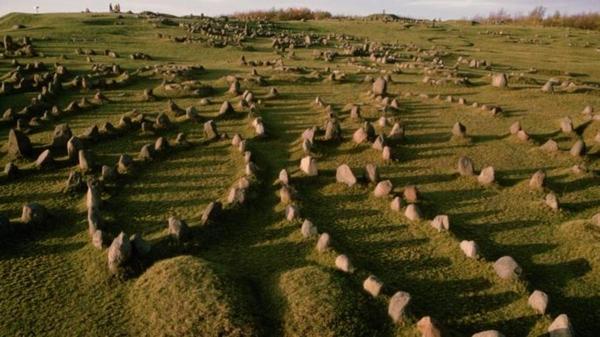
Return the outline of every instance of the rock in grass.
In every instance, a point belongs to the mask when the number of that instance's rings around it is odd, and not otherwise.
[[[367,164],[365,167],[365,177],[368,182],[373,183],[378,183],[380,179],[379,172],[376,166],[372,164]]]
[[[353,140],[356,144],[360,144],[366,142],[368,139],[368,135],[366,131],[361,127],[354,132],[352,138]]]
[[[418,188],[414,185],[408,185],[403,189],[403,194],[404,198],[407,202],[412,203],[418,202],[419,198],[419,193]]]
[[[390,298],[388,308],[388,314],[391,318],[394,323],[399,323],[403,322],[405,313],[408,305],[410,304],[411,298],[410,294],[406,292],[402,291],[398,291]]]
[[[550,139],[544,143],[544,144],[540,146],[540,149],[543,151],[552,153],[554,152],[558,152],[559,150],[559,148],[557,142],[551,139]]]
[[[318,235],[318,230],[316,226],[309,220],[305,219],[301,227],[301,233],[304,238],[307,238]]]
[[[310,176],[314,176],[318,175],[318,170],[316,162],[316,160],[310,156],[306,156],[301,159],[300,168],[300,169],[305,175]]]
[[[509,130],[511,134],[515,135],[520,131],[522,130],[521,125],[519,121],[517,121],[510,125],[510,127]]]
[[[548,296],[545,292],[538,290],[534,290],[528,299],[528,305],[532,308],[538,313],[544,315],[546,311],[548,304],[548,300],[549,302]]]
[[[559,209],[559,202],[557,197],[552,191],[545,196],[545,204],[553,210],[555,211]]]
[[[596,226],[600,227],[600,213],[598,213],[594,215],[591,219],[591,223]]]
[[[372,85],[372,93],[376,96],[385,96],[387,93],[387,80],[380,76],[376,79],[375,80]]]
[[[371,296],[375,297],[379,296],[380,293],[383,287],[383,283],[376,277],[373,275],[371,275],[367,277],[363,283],[363,289],[368,292]]]
[[[39,226],[43,224],[47,221],[48,215],[46,208],[42,205],[38,203],[28,203],[23,206],[22,211],[21,218],[21,222],[27,225]]]
[[[336,267],[340,270],[347,273],[353,273],[355,269],[350,260],[346,255],[342,254],[341,254],[336,257],[335,262]]]
[[[481,171],[478,177],[478,182],[483,185],[488,185],[492,184],[495,180],[495,171],[493,167],[492,166],[488,166]]]
[[[12,162],[8,162],[5,166],[4,168],[4,172],[7,177],[7,178],[11,179],[16,177],[18,175],[19,171],[17,165]]]
[[[388,196],[389,195],[393,188],[392,182],[390,180],[386,180],[378,183],[375,188],[374,192],[374,196],[379,198]]]
[[[479,332],[472,335],[472,337],[504,337],[504,335],[498,331],[496,330],[488,330],[480,332]]]
[[[205,122],[203,126],[204,136],[207,140],[212,140],[218,138],[219,136],[217,129],[216,124],[213,120],[208,120],[210,121]]]
[[[469,240],[464,240],[460,242],[460,248],[467,257],[472,258],[477,258],[479,249],[475,241]]]
[[[131,244],[125,233],[121,232],[112,242],[108,250],[108,265],[109,271],[113,274],[117,274],[120,270],[130,258],[132,249]]]
[[[331,238],[329,234],[327,233],[322,233],[319,237],[318,241],[317,242],[316,248],[318,252],[324,252],[328,250],[330,246],[331,242]]]
[[[235,111],[233,107],[229,101],[224,101],[221,106],[218,113],[218,117],[226,117],[234,113]]]
[[[217,221],[218,221],[222,211],[222,206],[221,202],[215,201],[217,202],[211,202],[204,210],[201,219],[201,223],[204,225],[209,223],[213,223]]]
[[[442,332],[441,328],[437,322],[429,316],[425,316],[418,321],[416,325],[422,337],[442,337]]]
[[[590,115],[594,113],[594,108],[590,105],[588,105],[582,110],[582,114],[586,115]]]
[[[180,242],[188,239],[190,235],[190,231],[188,226],[185,221],[171,215],[168,220],[168,232],[175,240]]]
[[[561,119],[560,124],[561,131],[564,133],[569,133],[573,132],[573,125],[572,120],[568,117],[564,117],[566,118]]]
[[[502,88],[506,88],[508,85],[508,79],[505,73],[497,73],[493,75],[492,80],[492,85],[493,87]]]
[[[20,131],[15,129],[11,129],[8,136],[7,149],[8,154],[13,157],[16,158],[28,157],[32,155],[33,150],[30,139],[25,134]]]
[[[548,332],[551,337],[574,337],[574,332],[569,319],[566,314],[562,314],[558,316],[555,319],[548,328]]]
[[[289,204],[291,205],[287,205],[285,209],[285,217],[288,221],[292,221],[299,218],[300,214],[300,210],[299,210],[298,206],[297,206],[293,204]]]
[[[444,230],[448,231],[450,227],[450,223],[448,215],[437,215],[431,222],[431,226],[436,229],[437,229],[439,233],[440,231]]]
[[[117,165],[117,172],[121,174],[125,174],[129,172],[132,168],[133,166],[133,160],[131,156],[127,154],[122,154],[119,158]]]
[[[390,161],[393,159],[393,155],[392,152],[391,147],[387,146],[385,146],[382,151],[382,159],[385,161]]]
[[[276,182],[277,182],[284,185],[288,185],[290,180],[289,179],[289,175],[286,169],[282,169],[279,173],[278,178]]]
[[[529,186],[531,189],[535,189],[540,190],[543,188],[546,175],[545,174],[542,170],[539,170],[533,174],[529,182]]]
[[[280,202],[285,205],[286,204],[288,204],[292,202],[294,198],[294,192],[290,186],[288,185],[282,185],[282,186],[279,191],[280,198]]]
[[[35,166],[40,169],[48,168],[54,164],[54,159],[50,149],[47,149],[41,153],[38,157],[35,162]]]
[[[91,151],[87,150],[79,150],[78,156],[79,162],[79,169],[83,172],[88,172],[92,170],[93,166],[92,154]]]
[[[403,204],[402,199],[398,196],[397,196],[391,201],[390,206],[391,211],[400,212],[403,206]]]
[[[76,137],[77,136],[73,136],[68,140],[67,145],[67,150],[68,156],[70,160],[74,160],[78,159],[78,157],[79,151],[84,149],[84,147],[83,143],[80,138]]]
[[[336,178],[337,182],[346,184],[347,186],[351,187],[356,184],[357,180],[354,174],[349,166],[345,164],[342,164],[337,168],[336,173]]]
[[[474,167],[473,163],[471,159],[465,156],[463,156],[459,158],[457,166],[457,170],[461,176],[472,176],[474,173]]]
[[[455,137],[460,138],[464,138],[466,135],[466,127],[462,124],[460,122],[456,122],[453,126],[452,131],[452,135]]]
[[[108,237],[106,232],[105,232],[101,230],[97,229],[93,232],[92,237],[92,245],[96,248],[101,250],[107,247],[109,242],[111,242]]]
[[[574,143],[569,152],[570,152],[571,156],[578,157],[582,156],[585,154],[586,148],[584,141],[580,139],[581,140],[578,140]]]
[[[422,215],[420,210],[416,204],[409,204],[406,209],[405,211],[405,215],[409,220],[414,221],[418,221],[422,219]]]
[[[513,258],[509,256],[503,256],[496,261],[493,266],[496,273],[501,279],[510,280],[518,279],[522,272],[521,268]]]

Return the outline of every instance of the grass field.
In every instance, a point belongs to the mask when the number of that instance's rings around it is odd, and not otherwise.
[[[109,233],[141,233],[152,245],[151,254],[137,261],[130,274],[118,277],[108,274],[106,251],[93,248],[87,230],[85,193],[66,194],[61,191],[74,164],[39,170],[32,167],[34,158],[15,160],[23,173],[14,180],[0,175],[0,213],[17,222],[24,203],[41,202],[52,216],[41,228],[19,230],[0,238],[0,336],[420,336],[414,324],[423,316],[431,316],[447,328],[448,336],[466,336],[493,328],[509,336],[542,336],[557,315],[567,313],[578,336],[597,336],[600,330],[600,229],[589,221],[600,210],[599,143],[594,139],[600,130],[600,121],[580,114],[587,104],[600,110],[600,32],[568,29],[476,25],[448,22],[435,25],[331,20],[276,23],[276,32],[343,34],[355,38],[348,43],[359,45],[365,42],[398,45],[399,62],[410,62],[421,51],[437,49],[443,62],[451,68],[460,56],[491,61],[490,70],[459,65],[458,72],[472,81],[470,86],[423,84],[423,68],[396,69],[395,65],[341,55],[330,62],[313,59],[314,50],[333,50],[345,42],[331,38],[327,44],[295,49],[295,56],[282,58],[285,66],[306,68],[301,72],[285,72],[266,65],[255,67],[267,85],[241,80],[242,90],[251,90],[262,102],[257,106],[269,136],[259,140],[238,104],[240,98],[228,93],[227,75],[249,78],[253,67],[240,65],[240,60],[278,60],[267,37],[247,38],[243,45],[214,48],[202,43],[178,43],[156,34],[205,38],[175,25],[159,24],[132,15],[86,14],[11,14],[0,18],[0,36],[31,37],[34,48],[44,56],[16,58],[22,64],[41,61],[51,68],[54,63],[64,64],[72,76],[90,74],[92,64],[116,64],[134,75],[128,85],[101,90],[111,101],[93,109],[43,123],[27,134],[36,148],[51,143],[54,126],[66,122],[77,136],[92,125],[117,124],[122,115],[135,109],[151,118],[167,110],[167,98],[147,102],[140,99],[143,89],[160,86],[161,76],[136,70],[146,65],[202,65],[206,70],[191,77],[215,88],[208,105],[191,96],[173,99],[182,109],[193,105],[204,119],[215,118],[224,99],[233,102],[239,118],[215,119],[220,133],[243,135],[259,169],[255,195],[242,207],[228,208],[217,225],[202,226],[200,214],[211,201],[225,201],[230,186],[244,175],[244,158],[230,145],[231,139],[204,141],[202,124],[169,115],[174,126],[151,135],[135,131],[91,144],[97,163],[113,166],[123,152],[136,157],[141,147],[163,136],[172,141],[180,131],[186,133],[193,146],[175,150],[156,160],[138,165],[132,174],[105,188],[103,211]],[[406,139],[392,148],[396,160],[387,163],[369,144],[354,144],[352,135],[363,123],[351,119],[343,108],[349,103],[361,104],[363,118],[374,123],[377,133],[391,130],[374,122],[381,116],[375,100],[366,95],[372,84],[363,82],[365,75],[378,76],[382,71],[392,74],[387,93],[399,100],[400,108],[388,115],[405,124]],[[389,208],[389,200],[373,197],[374,184],[361,183],[351,187],[335,182],[336,168],[346,162],[358,175],[369,162],[378,166],[382,179],[390,179],[399,194],[407,184],[418,186],[424,221],[412,221]],[[311,103],[318,95],[339,114],[344,140],[337,142],[316,142],[313,152],[320,175],[304,177],[298,169],[303,153],[301,135],[306,128],[325,125],[326,113]],[[315,250],[316,238],[304,239],[300,232],[301,220],[286,221],[274,181],[285,167],[291,174],[302,216],[333,237],[333,249],[323,254]],[[456,172],[457,159],[465,155],[472,159],[477,171],[489,165],[496,169],[496,184],[483,188],[474,177],[460,177]],[[387,316],[387,301],[398,290],[409,292],[412,298],[405,324],[395,325]],[[493,262],[503,255],[511,255],[524,270],[521,280],[503,281],[494,273]],[[529,177],[540,168],[546,172],[546,191],[553,191],[560,199],[560,211],[551,211],[544,203],[545,192],[528,189]],[[187,220],[193,237],[183,244],[171,241],[167,232],[167,219],[174,215]],[[39,91],[0,95],[0,112],[22,109]],[[539,89],[551,77],[571,80],[588,89],[575,92],[544,93]],[[544,290],[551,300],[546,315],[539,315],[527,305],[527,298],[534,289]],[[70,101],[93,97],[95,90],[67,89],[53,102],[64,109]],[[448,95],[503,108],[501,116],[444,100]],[[374,299],[362,289],[362,281],[372,273],[385,283],[383,294]],[[357,270],[350,275],[335,269],[334,259],[340,252],[349,256]],[[480,259],[468,259],[458,247],[461,240],[475,240],[480,248]],[[522,79],[509,75],[509,88],[492,88],[489,73],[524,74]],[[428,224],[437,214],[449,214],[451,231],[439,233]],[[583,157],[570,156],[568,150],[579,136],[586,142],[587,154]],[[509,126],[518,120],[531,138],[525,143],[509,133]],[[452,139],[451,128],[458,120],[467,127],[467,139]],[[561,152],[548,154],[537,147],[550,138],[558,142]],[[578,133],[560,133],[560,119],[569,116]],[[327,81],[327,67],[347,75],[344,81]],[[0,144],[6,144],[12,123],[0,123]],[[11,56],[0,60],[0,75],[14,70]],[[95,49],[91,64],[74,49]],[[153,60],[131,60],[128,54],[146,52]],[[570,168],[578,163],[587,166],[587,173],[573,174]],[[2,148],[0,165],[14,160]],[[119,59],[103,55],[105,48],[118,52]],[[276,87],[281,95],[267,99],[270,87]],[[403,95],[407,93],[428,94],[431,98]]]

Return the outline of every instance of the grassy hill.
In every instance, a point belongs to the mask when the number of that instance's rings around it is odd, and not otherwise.
[[[45,206],[52,217],[36,228],[19,227],[0,238],[0,335],[7,336],[208,336],[221,328],[232,336],[420,336],[415,324],[422,316],[431,316],[447,328],[448,336],[469,336],[481,330],[496,329],[508,336],[542,336],[555,317],[566,312],[579,336],[595,336],[600,329],[600,230],[589,221],[600,209],[599,121],[581,113],[587,104],[600,110],[600,32],[556,28],[468,25],[459,22],[431,24],[352,20],[325,20],[302,22],[248,23],[249,34],[238,43],[233,35],[224,43],[216,30],[212,36],[188,29],[201,18],[162,18],[109,14],[54,14],[34,15],[13,13],[0,18],[0,36],[29,37],[37,55],[0,58],[0,76],[14,72],[13,57],[22,65],[42,61],[51,73],[56,62],[66,67],[65,89],[48,101],[64,110],[70,102],[93,97],[98,89],[66,86],[76,78],[124,78],[101,72],[102,66],[117,64],[131,78],[100,89],[109,101],[24,127],[36,150],[52,142],[54,126],[67,122],[74,135],[83,134],[91,125],[118,124],[123,114],[143,113],[148,122],[166,112],[172,126],[146,133],[136,129],[88,143],[97,165],[88,176],[100,176],[99,165],[113,166],[124,152],[136,158],[143,144],[153,144],[160,135],[173,143],[178,133],[185,133],[192,146],[174,147],[149,162],[138,162],[134,171],[103,187],[102,214],[108,234],[139,233],[153,246],[148,255],[131,260],[124,275],[111,275],[107,267],[107,251],[94,248],[89,237],[84,189],[71,194],[62,192],[68,175],[78,167],[57,151],[58,163],[47,169],[34,169],[34,158],[13,159],[6,150],[9,130],[17,125],[15,120],[0,121],[1,166],[13,161],[22,171],[15,179],[0,174],[0,213],[17,225],[23,204],[35,201]],[[371,87],[365,76],[377,77],[389,73],[388,94],[399,101],[399,109],[387,109],[386,116],[405,126],[405,140],[391,146],[396,161],[384,161],[380,151],[352,141],[352,134],[363,125],[343,108],[350,103],[361,105],[362,119],[372,122],[377,132],[389,133],[391,125],[379,126],[380,103],[367,94]],[[417,185],[423,220],[413,221],[390,209],[390,200],[373,196],[375,185],[362,182],[351,187],[335,182],[336,168],[346,162],[359,177],[367,163],[377,164],[382,179],[389,179],[400,196],[405,186]],[[226,206],[218,223],[202,224],[201,214],[211,201],[226,201],[231,186],[246,175],[244,157],[230,142],[236,132],[244,138],[258,169],[248,201],[241,207]],[[304,238],[300,232],[301,220],[286,221],[275,182],[281,169],[290,171],[301,215],[332,236],[332,249],[322,254],[315,250],[316,237]],[[320,175],[308,178],[298,170],[303,153],[301,135],[306,128],[326,125],[327,110],[312,103],[318,95],[338,115],[344,139],[332,143],[318,136],[313,148]],[[168,98],[159,96],[165,85],[189,81],[214,88],[207,101],[186,91],[172,100],[183,109],[194,106],[201,122],[179,117],[168,109]],[[269,136],[255,137],[248,108],[239,106],[240,97],[229,92],[228,74],[240,77],[241,90],[251,90],[258,101],[253,115],[261,117]],[[460,156],[472,158],[477,172],[488,165],[495,168],[496,184],[484,187],[474,177],[458,176],[455,166]],[[270,33],[310,35],[320,42],[281,53],[272,48]],[[393,324],[387,315],[388,300],[399,289],[412,294],[405,324]],[[0,95],[0,111],[24,109],[41,91],[41,87]],[[524,270],[521,280],[503,281],[494,273],[493,262],[510,254]],[[365,55],[344,55],[344,47],[369,45],[389,51],[396,61],[382,64]],[[190,240],[176,243],[166,231],[169,216],[184,218],[190,226]],[[551,298],[546,315],[538,315],[526,302],[534,289],[543,290]],[[445,65],[427,75],[432,80],[444,79],[453,71],[470,84],[424,84],[424,65],[432,70],[438,59]],[[575,83],[577,90],[546,93],[539,89],[551,78]],[[384,282],[384,291],[375,299],[361,287],[371,273]],[[480,259],[468,259],[458,247],[461,240],[475,240],[480,247]],[[219,132],[230,137],[207,141],[202,122],[215,119]],[[545,192],[528,188],[529,177],[542,168],[546,174]],[[347,254],[357,270],[350,274],[335,269],[336,255]],[[428,224],[439,213],[451,218],[450,231],[439,232]],[[491,73],[507,73],[509,88],[491,87]],[[587,154],[580,158],[567,152],[578,138],[586,142]],[[509,133],[509,127],[518,120],[530,138],[526,142]],[[227,99],[236,109],[232,118],[218,118],[219,107]],[[555,212],[543,203],[549,190],[558,196],[561,208]],[[457,121],[467,127],[467,138],[454,139],[450,130]],[[497,117],[470,104],[474,102],[503,108]],[[202,21],[207,24],[244,30],[247,23]],[[560,133],[560,119],[570,116],[576,132]],[[538,147],[553,138],[561,150],[550,154]],[[315,51],[338,51],[330,62],[314,58]],[[477,68],[458,61],[462,59],[487,60],[490,66]],[[201,66],[190,72],[167,69],[166,65]],[[155,100],[143,100],[142,91],[155,88]],[[129,58],[138,51],[150,56],[150,60]],[[573,165],[584,165],[588,172],[573,174]],[[241,65],[241,56],[259,65]],[[277,88],[279,96],[268,96],[271,87]],[[467,105],[456,104],[458,96],[467,99]],[[105,49],[118,53],[117,59],[104,53]],[[338,79],[327,79],[335,71]]]

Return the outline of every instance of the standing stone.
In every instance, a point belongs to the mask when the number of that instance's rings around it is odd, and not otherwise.
[[[314,176],[318,175],[318,171],[316,163],[316,160],[310,156],[305,156],[305,157],[301,159],[300,168],[301,171],[305,174],[309,176]]]
[[[573,125],[572,120],[568,117],[564,117],[566,118],[561,119],[560,123],[561,131],[564,133],[569,133],[573,132]]]
[[[418,321],[416,325],[418,329],[421,334],[421,337],[442,337],[442,331],[438,323],[429,316],[425,316]]]
[[[548,305],[549,299],[548,301],[548,296],[545,292],[538,290],[534,290],[528,299],[528,305],[532,308],[538,313],[544,315],[546,311]]]
[[[48,213],[45,207],[40,204],[36,203],[30,203],[24,205],[22,209],[21,222],[27,225],[31,225],[35,226],[42,225],[46,221],[48,217]]]
[[[571,148],[570,151],[571,156],[577,157],[581,156],[585,154],[586,148],[584,141],[580,139],[581,140],[577,140]]]
[[[202,215],[201,220],[202,225],[205,225],[209,223],[216,222],[220,216],[222,210],[222,206],[221,202],[216,201],[218,202],[211,202],[204,210]]]
[[[319,237],[316,247],[316,248],[318,252],[323,252],[328,250],[330,246],[331,243],[331,239],[329,234],[327,233],[322,233]]]
[[[466,127],[462,124],[460,122],[456,122],[453,126],[452,131],[453,136],[458,138],[462,138],[466,136]]]
[[[361,118],[360,107],[357,105],[353,105],[350,111],[350,118],[353,120],[360,120]]]
[[[355,269],[352,264],[350,260],[346,255],[342,254],[336,257],[335,262],[336,267],[340,270],[347,273],[353,273],[354,269]]]
[[[372,143],[372,148],[381,152],[386,145],[386,141],[383,135],[379,135],[375,140],[373,144]]]
[[[382,159],[385,161],[389,161],[393,159],[392,151],[390,147],[389,146],[385,146],[382,151]]]
[[[557,142],[551,139],[550,139],[547,141],[542,145],[540,147],[541,150],[547,152],[555,152],[559,151],[559,148]]]
[[[86,150],[79,150],[78,156],[79,158],[79,167],[82,172],[86,172],[91,171],[91,170],[93,166],[92,154],[90,151]]]
[[[126,154],[122,154],[119,158],[117,165],[117,172],[121,174],[125,174],[129,172],[131,169],[133,165],[133,160],[130,155]]]
[[[403,193],[404,199],[408,202],[413,203],[418,202],[419,198],[419,193],[418,188],[414,185],[407,185],[404,189]]]
[[[503,256],[497,260],[494,264],[494,269],[498,276],[502,279],[518,279],[522,271],[521,267],[517,263],[512,257],[508,256]]]
[[[218,113],[218,117],[226,117],[231,114],[235,112],[234,108],[233,107],[229,101],[224,101],[222,104]]]
[[[285,185],[289,184],[289,175],[286,169],[282,169],[279,173],[278,178],[278,182]]]
[[[382,77],[379,77],[373,82],[372,87],[372,93],[377,96],[385,96],[387,93],[387,80]]]
[[[294,192],[293,192],[291,187],[287,185],[283,185],[280,189],[279,191],[280,201],[282,204],[286,205],[292,202],[294,197],[293,196]]]
[[[368,182],[373,183],[378,183],[380,179],[379,173],[377,167],[373,164],[367,164],[365,167],[365,177]]]
[[[458,171],[461,176],[471,176],[474,174],[473,163],[471,159],[465,156],[459,158],[457,168]]]
[[[188,226],[186,222],[175,217],[171,216],[168,220],[168,234],[172,236],[176,240],[180,242],[188,239],[190,235],[190,231]]]
[[[60,124],[55,127],[55,128],[53,132],[53,137],[52,141],[51,146],[55,148],[64,148],[67,144],[67,143],[72,136],[72,132],[68,125],[66,124]]]
[[[88,189],[86,195],[86,207],[89,211],[89,209],[93,209],[100,210],[100,208],[102,201],[100,194],[100,191],[99,191],[97,186],[89,182],[88,183]]]
[[[573,329],[570,323],[569,317],[565,314],[561,314],[554,320],[548,328],[548,330],[550,337],[573,337],[574,335]]]
[[[146,145],[143,145],[139,153],[138,158],[142,161],[150,161],[153,159],[154,155],[153,146],[149,144],[144,144]]]
[[[304,238],[307,238],[318,235],[318,230],[316,226],[309,220],[305,219],[301,227],[301,233]]]
[[[95,248],[100,249],[102,249],[106,247],[109,241],[107,235],[104,231],[97,229],[93,232],[92,237],[92,244]]]
[[[414,221],[418,221],[422,219],[422,215],[420,210],[416,204],[409,204],[406,209],[405,211],[405,215],[409,220]]]
[[[18,167],[13,162],[9,162],[5,165],[4,170],[4,172],[8,179],[10,179],[14,178],[18,175],[19,171]]]
[[[362,127],[358,129],[353,133],[353,140],[356,144],[360,144],[366,142],[368,139],[368,135],[366,131]]]
[[[518,133],[518,132],[522,130],[521,125],[519,121],[517,121],[512,124],[511,125],[509,129],[510,133],[514,135]]]
[[[15,129],[10,129],[8,137],[8,154],[13,157],[17,158],[28,157],[32,155],[33,150],[30,139],[26,135],[20,131]]]
[[[300,216],[300,212],[299,208],[295,205],[293,204],[289,204],[291,205],[287,205],[285,209],[285,217],[288,221],[292,221],[299,218]]]
[[[390,194],[393,188],[392,182],[390,180],[386,180],[378,183],[375,188],[374,192],[374,196],[379,198],[381,197],[385,197]]]
[[[441,230],[446,230],[446,231],[450,229],[450,223],[448,215],[437,215],[431,222],[431,226],[436,229],[439,231],[437,232],[443,231]]]
[[[78,159],[79,151],[83,149],[84,149],[84,147],[83,143],[80,138],[76,137],[77,136],[73,136],[68,140],[67,145],[67,151],[69,159],[74,161],[74,160]]]
[[[557,196],[552,192],[549,192],[545,197],[545,204],[553,210],[556,211],[559,209],[559,204]]]
[[[373,275],[371,275],[367,277],[363,283],[363,289],[368,292],[371,296],[375,297],[379,296],[380,293],[383,287],[383,283],[376,277]]]
[[[357,180],[354,174],[350,168],[347,164],[342,164],[337,168],[336,173],[336,178],[337,182],[346,184],[347,186],[351,187],[356,184]]]
[[[121,232],[113,241],[110,246],[108,250],[108,265],[109,271],[113,274],[118,273],[122,266],[128,261],[131,256],[131,244],[125,233]]]
[[[476,245],[475,241],[469,240],[464,240],[460,242],[460,248],[463,252],[468,258],[477,258],[479,249],[477,243]]]
[[[405,311],[411,300],[411,297],[409,293],[401,291],[398,291],[390,298],[388,308],[388,314],[392,319],[394,323],[399,323],[403,322]]]
[[[588,105],[583,109],[582,114],[586,115],[590,115],[594,113],[594,108],[590,105]]]
[[[495,172],[493,166],[489,166],[481,170],[479,177],[478,175],[478,182],[483,185],[488,185],[492,184],[495,180]]]
[[[35,162],[35,166],[40,169],[49,167],[50,166],[54,163],[54,160],[51,152],[50,149],[46,149],[48,150],[43,151],[38,157]]]
[[[479,332],[472,335],[472,337],[504,337],[504,335],[498,331],[496,330],[488,330],[480,332]]]
[[[219,134],[218,134],[216,125],[214,121],[212,120],[208,120],[210,121],[205,122],[203,127],[204,131],[204,137],[208,140],[212,140],[216,138],[218,138]]]
[[[390,208],[391,210],[396,212],[400,212],[403,206],[402,200],[400,197],[396,196],[391,202],[390,204]]]
[[[508,85],[508,80],[506,74],[502,73],[496,73],[498,74],[494,74],[492,78],[492,86],[499,88],[506,88]]]
[[[546,176],[544,172],[541,170],[539,170],[533,174],[529,182],[529,187],[532,189],[537,189],[539,190],[543,188],[544,184],[545,176]]]

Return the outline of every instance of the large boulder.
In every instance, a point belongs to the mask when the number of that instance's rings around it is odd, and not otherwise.
[[[7,151],[9,155],[16,158],[29,157],[32,155],[33,150],[30,139],[26,135],[20,131],[12,128],[9,132],[7,146]]]
[[[108,265],[109,271],[113,274],[117,274],[122,268],[129,259],[130,259],[132,250],[131,244],[125,233],[121,232],[113,241],[110,246],[108,250]]]
[[[519,278],[522,272],[521,268],[518,264],[512,257],[508,256],[503,256],[496,261],[493,266],[495,271],[500,278],[510,280]]]

